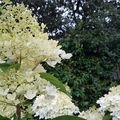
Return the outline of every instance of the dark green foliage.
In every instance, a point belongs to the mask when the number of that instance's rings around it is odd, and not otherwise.
[[[18,2],[19,3],[24,2],[24,4],[29,5],[29,7],[33,9],[33,15],[34,13],[37,17],[39,22],[42,23],[46,24],[45,32],[46,30],[49,34],[50,32],[49,36],[55,39],[59,39],[62,37],[66,36],[68,33],[69,28],[73,28],[73,27],[78,25],[80,20],[86,21],[96,22],[95,19],[92,21],[91,18],[98,18],[100,22],[101,20],[104,21],[104,19],[106,16],[109,18],[113,19],[115,21],[111,21],[109,25],[106,26],[110,27],[117,26],[118,28],[120,27],[116,24],[120,21],[118,18],[119,14],[117,12],[116,16],[115,14],[117,11],[117,7],[119,10],[120,6],[120,3],[115,0],[111,0],[110,2],[107,2],[107,0],[10,0],[14,3]],[[89,24],[89,25],[93,26],[90,24]],[[62,14],[65,13],[64,15]],[[113,8],[114,6],[114,10]],[[102,17],[103,19],[101,19]],[[54,32],[54,36],[53,34]]]
[[[11,120],[8,118],[4,117],[0,115],[0,120]]]
[[[61,42],[62,45],[64,50],[73,54],[73,56],[70,61],[64,61],[62,65],[57,65],[56,69],[48,68],[49,72],[52,70],[51,74],[52,73],[61,80],[65,83],[67,82],[70,87],[71,87],[73,99],[80,109],[86,109],[96,103],[96,100],[100,97],[107,93],[109,88],[112,86],[120,83],[120,79],[114,79],[114,75],[113,74],[119,61],[120,57],[120,30],[119,28],[120,24],[119,20],[120,20],[120,16],[118,15],[120,12],[116,2],[104,3],[105,2],[101,3],[103,4],[97,3],[93,0],[93,3],[89,2],[88,2],[91,7],[88,12],[90,12],[86,18],[81,20],[74,30],[69,31],[69,34]],[[110,21],[106,21],[106,17],[110,17]],[[96,11],[91,14],[90,10],[94,10]],[[114,19],[118,19],[118,20],[117,21]],[[92,7],[94,6],[95,8]]]
[[[103,118],[103,120],[112,120],[112,117],[109,115],[105,115]]]
[[[73,98],[78,106],[79,104],[80,109],[84,109],[95,104],[96,100],[104,94],[108,92],[109,87],[116,84],[117,83],[119,83],[119,81],[117,82],[112,78],[113,72],[115,69],[116,64],[118,59],[118,55],[110,49],[109,45],[110,43],[110,36],[107,38],[105,33],[100,32],[102,31],[92,30],[79,30],[80,26],[73,32],[65,39],[62,42],[63,48],[68,52],[72,52],[73,56],[70,61],[64,61],[63,65],[59,65],[54,69],[52,73],[61,80],[68,83],[72,90],[72,94]],[[52,69],[48,70],[51,71],[51,70]]]

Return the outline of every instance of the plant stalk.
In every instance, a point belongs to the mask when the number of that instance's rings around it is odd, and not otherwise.
[[[16,120],[21,120],[21,110],[20,105],[19,103],[16,107],[16,112],[17,116]]]

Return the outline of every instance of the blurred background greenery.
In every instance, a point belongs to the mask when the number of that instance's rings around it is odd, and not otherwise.
[[[47,69],[49,73],[51,73],[64,83],[67,83],[71,89],[71,94],[73,98],[74,103],[75,103],[79,106],[80,110],[84,110],[96,103],[96,100],[104,94],[107,93],[109,88],[120,83],[120,4],[119,0],[11,0],[14,4],[23,2],[31,8],[33,12],[33,15],[36,15],[38,20],[40,24],[42,23],[46,24],[45,31],[49,33],[49,38],[55,39],[59,40],[61,45],[62,45],[64,50],[73,54],[73,57],[69,60],[65,61],[61,64],[59,64],[54,68],[44,65]]]

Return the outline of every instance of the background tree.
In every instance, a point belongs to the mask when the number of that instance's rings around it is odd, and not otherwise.
[[[24,4],[29,5],[29,6],[32,10],[34,15],[36,15],[39,23],[44,23],[46,25],[45,30],[46,31],[49,33],[50,38],[58,39],[65,35],[64,23],[65,25],[66,23],[63,19],[62,15],[64,11],[65,10],[60,8],[63,6],[64,1],[58,0],[11,0],[14,4],[24,2]]]
[[[68,83],[72,90],[72,94],[73,98],[78,106],[79,104],[80,109],[84,109],[95,104],[96,101],[99,97],[108,92],[109,87],[110,87],[119,83],[120,83],[119,78],[120,77],[115,77],[113,74],[115,70],[119,68],[118,64],[120,56],[120,52],[119,54],[120,48],[120,28],[119,30],[120,22],[119,23],[120,18],[119,3],[115,1],[109,2],[100,1],[100,2],[96,0],[92,0],[85,3],[83,9],[82,14],[83,14],[82,18],[79,23],[76,23],[76,25],[75,29],[70,30],[68,35],[61,42],[64,48],[67,52],[71,52],[73,55],[71,62],[64,62],[63,66],[59,65],[54,69],[53,70],[53,74],[63,81]]]

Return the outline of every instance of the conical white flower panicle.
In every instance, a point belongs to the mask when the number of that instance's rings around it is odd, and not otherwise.
[[[57,63],[60,63],[62,59],[68,59],[72,56],[69,52],[68,54],[63,50],[62,50],[60,45],[58,45],[58,41],[52,40],[48,40],[48,34],[43,32],[44,28],[44,24],[39,25],[35,16],[32,16],[32,11],[27,8],[22,4],[12,5],[9,2],[4,8],[0,17],[0,64],[4,65],[5,63],[9,66],[16,64],[20,66],[17,68],[13,67],[9,67],[4,74],[4,69],[0,69],[0,115],[2,115],[10,118],[12,116],[16,113],[17,105],[20,105],[23,116],[24,118],[26,111],[31,114],[34,114],[35,116],[39,116],[39,118],[53,118],[60,115],[70,115],[74,112],[79,112],[78,108],[71,102],[71,98],[64,94],[58,91],[55,86],[54,86],[46,80],[40,77],[40,72],[47,72],[42,65],[43,61],[54,68]],[[31,102],[27,109],[24,105],[27,101]]]
[[[35,17],[36,16],[32,16],[32,12],[22,4],[17,4],[17,6],[14,5],[14,6],[11,5],[7,6],[5,10],[3,10],[3,13],[0,18],[0,34],[1,32],[0,39],[1,39],[0,44],[0,51],[1,55],[0,57],[1,61],[6,57],[16,62],[21,64],[21,66],[23,69],[27,69],[29,68],[34,69],[35,65],[43,62],[47,62],[50,66],[54,67],[57,63],[60,63],[62,59],[68,59],[72,56],[70,53],[66,54],[61,48],[62,47],[58,45],[58,41],[52,40],[48,40],[48,36],[47,34],[43,32],[43,28],[41,27],[39,27],[39,25]]]
[[[40,119],[46,118],[45,119],[53,118],[64,115],[73,115],[73,113],[79,113],[79,111],[78,107],[77,107],[72,103],[70,98],[63,93],[62,93],[58,91],[59,92],[55,92],[57,93],[53,95],[55,96],[51,95],[41,95],[37,96],[35,100],[32,108],[33,110],[33,112],[35,116],[39,116]]]

